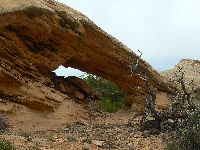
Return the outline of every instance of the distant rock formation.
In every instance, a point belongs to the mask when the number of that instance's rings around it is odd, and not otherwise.
[[[186,59],[182,59],[174,68],[163,72],[162,73],[165,77],[172,78],[173,78],[173,77],[175,73],[178,69],[178,67],[182,68],[182,70],[184,73],[184,79],[186,82],[186,84],[192,80],[194,80],[194,85],[195,87],[199,87],[200,89],[200,60]]]
[[[50,76],[51,72],[61,65],[76,68],[89,73],[97,75],[114,82],[119,85],[122,89],[134,98],[137,95],[141,95],[142,89],[137,88],[144,83],[138,75],[132,75],[130,65],[139,57],[119,41],[108,34],[96,25],[84,15],[77,11],[69,7],[52,0],[4,0],[0,2],[0,97],[1,101],[10,101],[36,109],[43,110],[54,110],[64,99],[68,98],[67,94],[57,87]],[[162,76],[145,61],[140,59],[138,67],[141,73],[148,75],[152,85],[159,85],[158,90],[162,92],[173,93],[176,89],[176,85],[169,83],[168,79]],[[135,102],[132,99],[130,103]],[[79,98],[81,97],[79,93]]]

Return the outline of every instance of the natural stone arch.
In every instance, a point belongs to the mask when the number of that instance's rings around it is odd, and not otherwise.
[[[97,26],[85,16],[69,7],[62,5],[51,0],[28,0],[18,0],[14,1],[10,0],[6,0],[1,2],[0,31],[0,40],[1,50],[0,54],[1,58],[1,70],[5,73],[22,82],[26,83],[30,76],[36,80],[41,80],[41,84],[47,84],[48,80],[44,75],[48,76],[49,73],[54,70],[60,65],[76,68],[83,71],[97,75],[114,82],[120,86],[126,93],[136,95],[143,89],[138,90],[138,85],[144,84],[138,75],[132,75],[130,66],[138,57],[137,55],[124,45]],[[144,60],[140,59],[138,67],[141,73],[144,73],[149,76],[152,84],[156,85],[159,83],[158,90],[166,92],[172,92],[176,90],[175,86],[171,84],[147,63]],[[17,72],[12,74],[7,71],[7,67],[3,63]]]

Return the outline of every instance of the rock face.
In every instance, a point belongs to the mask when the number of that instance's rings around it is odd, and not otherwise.
[[[0,94],[0,99],[7,100],[34,108],[42,110],[48,109],[52,110],[64,100],[69,97],[61,90],[55,90],[55,83],[51,79],[51,72],[56,69],[60,65],[76,68],[86,72],[94,74],[115,82],[125,91],[129,94],[135,95],[139,93],[138,86],[144,84],[138,75],[132,76],[130,66],[139,57],[128,48],[117,40],[105,32],[82,14],[69,7],[52,0],[1,0],[0,3]],[[144,60],[140,59],[138,67],[141,73],[148,75],[153,85],[159,84],[158,89],[164,92],[174,92],[176,85],[169,84],[167,79],[162,76],[147,63]],[[84,96],[79,94],[80,95],[76,96],[80,98]]]
[[[84,80],[74,76],[70,76],[66,78],[64,77],[57,77],[53,72],[50,76],[50,78],[54,85],[54,88],[62,93],[67,95],[72,98],[76,98],[83,101],[83,100],[87,101],[92,100],[96,100],[100,99],[100,93],[99,93],[89,86]]]
[[[169,78],[173,78],[174,74],[178,69],[180,67],[184,73],[184,79],[186,82],[186,84],[192,80],[194,80],[194,86],[196,87],[200,87],[200,61],[198,60],[186,59],[182,59],[173,69],[165,71],[162,73],[163,75]]]

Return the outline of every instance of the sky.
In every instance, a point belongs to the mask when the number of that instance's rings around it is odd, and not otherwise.
[[[159,71],[167,70],[172,68],[182,59],[190,58],[191,59],[200,59],[200,0],[57,0],[81,12],[87,16],[100,27],[107,32],[122,42],[137,53],[138,49],[143,52],[142,58],[152,65],[156,69]],[[71,69],[67,70],[61,67],[55,72],[59,75],[67,76],[70,74],[79,76],[84,73]]]

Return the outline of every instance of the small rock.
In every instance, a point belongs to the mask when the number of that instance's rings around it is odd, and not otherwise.
[[[78,138],[75,136],[67,136],[66,139],[70,142],[78,142]]]
[[[128,147],[131,147],[132,145],[132,143],[128,143]]]
[[[82,149],[83,150],[89,150],[90,147],[88,143],[84,143],[84,145]]]
[[[38,144],[43,145],[46,143],[45,139],[40,138],[37,138],[33,139],[33,142]]]
[[[92,140],[92,144],[93,144],[97,146],[102,147],[104,142],[105,141]]]

